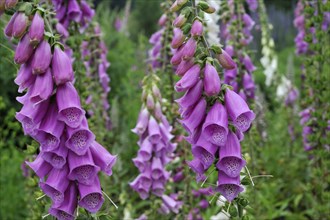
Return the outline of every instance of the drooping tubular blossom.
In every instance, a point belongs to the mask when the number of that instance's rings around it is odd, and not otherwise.
[[[188,166],[196,173],[196,178],[198,182],[206,179],[205,173],[218,158],[216,166],[219,177],[218,183],[215,191],[220,192],[228,201],[232,201],[242,190],[240,183],[240,173],[246,162],[242,157],[240,142],[244,137],[243,133],[247,131],[250,127],[255,115],[249,108],[246,102],[237,92],[230,90],[228,84],[220,84],[220,78],[213,58],[209,57],[211,52],[203,52],[208,49],[212,50],[220,64],[230,75],[225,76],[225,82],[228,80],[235,80],[238,74],[238,69],[236,64],[230,56],[237,54],[233,46],[227,46],[225,51],[219,45],[212,45],[207,48],[205,46],[203,29],[196,25],[197,20],[192,19],[192,25],[190,35],[186,35],[182,45],[175,49],[171,61],[172,65],[177,66],[176,74],[182,78],[174,85],[177,92],[186,92],[183,96],[175,101],[179,104],[179,110],[182,119],[178,120],[189,135],[186,139],[192,146],[193,159],[187,162]],[[241,63],[246,66],[246,73],[252,72],[255,68],[248,56],[248,55],[241,56]],[[249,94],[255,92],[250,90],[252,89],[250,75],[245,79],[246,89],[249,89]],[[198,4],[200,8],[210,14],[213,9],[208,8],[205,2]],[[246,28],[249,32],[254,23],[249,17],[246,17]],[[188,215],[193,219],[199,214],[197,209],[197,212],[193,211]],[[201,208],[208,207],[204,200],[201,204]],[[245,64],[243,64],[243,58],[245,58]],[[182,11],[189,11],[184,8]],[[236,91],[238,88],[233,86]]]
[[[307,108],[305,109],[299,113],[300,119],[300,125],[304,126],[303,127],[302,132],[304,151],[309,151],[315,148],[314,144],[309,140],[310,135],[314,133],[311,125],[310,127],[308,124],[312,119],[311,115],[314,110],[311,108]]]
[[[59,47],[57,41],[51,47],[50,43],[55,39],[49,39],[44,36],[44,19],[35,7],[31,16],[33,19],[28,31],[23,23],[25,12],[16,12],[13,16],[15,22],[10,21],[6,29],[8,34],[20,38],[15,53],[15,62],[22,65],[14,82],[19,86],[19,93],[26,92],[22,97],[16,97],[23,106],[20,111],[16,113],[16,118],[22,125],[25,134],[35,139],[40,145],[39,153],[34,161],[26,163],[36,174],[40,179],[40,186],[43,191],[53,201],[49,213],[59,219],[74,219],[76,210],[78,205],[93,213],[99,210],[104,201],[97,173],[101,170],[108,175],[112,175],[112,168],[116,161],[116,156],[111,155],[108,151],[95,141],[95,135],[88,129],[88,123],[80,103],[80,98],[72,82],[74,78],[71,60],[71,55],[66,53]],[[17,16],[21,16],[20,20],[16,20]],[[11,32],[9,26],[13,25]]]
[[[308,48],[308,44],[305,40],[305,36],[306,32],[305,27],[305,19],[303,11],[304,11],[304,5],[302,0],[299,0],[295,9],[294,13],[295,17],[294,22],[293,22],[298,31],[297,35],[295,39],[296,49],[296,54],[303,54],[307,53]]]

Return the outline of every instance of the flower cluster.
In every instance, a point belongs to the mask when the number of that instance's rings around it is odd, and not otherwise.
[[[294,26],[298,29],[298,33],[295,39],[296,49],[296,53],[299,54],[304,54],[307,52],[308,48],[308,44],[305,40],[305,19],[303,11],[304,9],[304,5],[302,0],[299,0],[295,9],[294,13],[295,17],[294,22]]]
[[[63,31],[64,32],[68,29],[71,21],[72,21],[76,22],[80,24],[81,31],[83,31],[88,25],[92,19],[95,13],[95,12],[89,5],[85,0],[78,1],[76,0],[52,0],[52,2],[55,8],[56,12],[56,18],[58,19],[59,23],[57,24],[57,28],[60,33]]]
[[[174,20],[173,24],[176,28],[172,43],[175,50],[171,62],[175,67],[177,65],[176,74],[182,78],[174,85],[177,92],[185,92],[184,96],[177,100],[182,120],[179,121],[189,135],[186,139],[192,146],[192,152],[194,159],[187,163],[197,175],[197,182],[206,178],[204,174],[217,159],[216,166],[218,173],[218,183],[215,191],[221,192],[225,196],[227,200],[232,201],[243,189],[240,185],[240,171],[245,165],[245,161],[242,157],[241,152],[240,142],[243,138],[243,132],[247,131],[255,117],[255,115],[249,108],[244,99],[225,85],[221,87],[219,75],[215,67],[215,62],[219,62],[225,69],[235,69],[235,64],[229,55],[219,47],[215,45],[210,46],[218,60],[215,60],[210,57],[211,51],[205,54],[202,48],[206,43],[203,33],[203,23],[198,17],[194,17],[192,25],[186,24],[193,11],[190,7],[186,7],[181,10],[181,14]],[[212,13],[216,10],[204,1],[200,1],[197,7],[207,13]],[[179,4],[177,0],[173,5],[174,10],[178,10],[174,6]],[[187,33],[187,26],[191,27]],[[194,63],[194,59],[199,60]]]
[[[110,118],[108,113],[110,106],[108,100],[108,94],[111,90],[109,86],[110,79],[106,71],[110,64],[107,60],[107,54],[108,52],[105,44],[101,38],[101,30],[99,25],[95,25],[95,27],[90,29],[94,30],[93,31],[92,36],[88,41],[83,41],[81,47],[82,53],[82,57],[86,70],[86,76],[94,80],[99,81],[101,88],[100,92],[97,85],[96,88],[89,88],[96,92],[96,96],[100,96],[101,99],[99,99],[91,94],[88,97],[85,101],[87,105],[91,105],[92,108],[88,111],[89,116],[93,116],[96,110],[98,109],[96,105],[100,103],[102,109],[103,109],[101,117],[105,120],[105,126],[109,131],[111,128],[111,123]],[[87,86],[92,87],[92,84]]]
[[[153,69],[155,69],[160,68],[162,63],[159,59],[160,59],[162,54],[161,54],[163,46],[162,43],[163,37],[166,27],[165,27],[167,19],[167,15],[165,14],[163,14],[160,18],[158,22],[158,25],[161,27],[157,32],[153,33],[149,40],[149,43],[152,44],[152,48],[148,51],[148,55],[150,59],[150,63]]]
[[[311,126],[308,126],[308,123],[311,119],[311,114],[313,111],[313,109],[309,108],[307,108],[305,109],[299,113],[300,119],[300,125],[303,126],[302,137],[303,135],[303,144],[305,151],[307,151],[312,150],[315,146],[309,141],[309,137],[313,132],[313,130]]]
[[[224,22],[223,26],[222,35],[225,40],[226,44],[225,50],[230,56],[236,58],[239,65],[236,68],[228,70],[225,70],[224,82],[232,86],[236,92],[240,94],[240,96],[246,100],[249,99],[254,99],[255,95],[255,86],[252,74],[256,69],[256,68],[253,64],[251,59],[246,50],[247,45],[248,45],[252,42],[253,38],[251,31],[255,24],[251,17],[246,13],[242,3],[237,2],[232,0],[228,0],[228,1],[224,3],[229,10],[224,13]]]
[[[207,196],[210,196],[214,194],[213,189],[210,187],[206,188],[201,188],[197,190],[192,190],[192,194],[194,197],[195,198],[200,200],[198,204],[198,207],[196,207],[191,210],[190,211],[187,217],[187,220],[203,219],[201,215],[201,210],[208,208],[209,204],[208,199],[207,201]]]
[[[148,198],[150,192],[159,197],[163,196],[165,189],[165,185],[169,178],[170,173],[165,170],[165,165],[171,160],[171,156],[177,145],[171,142],[173,135],[171,134],[172,128],[162,112],[160,91],[155,83],[158,80],[154,73],[145,77],[144,81],[143,100],[144,103],[140,112],[136,126],[132,131],[138,135],[139,137],[138,145],[140,146],[137,157],[132,160],[141,173],[130,185],[135,191],[137,191],[142,199]]]
[[[6,26],[5,33],[8,37],[14,37],[20,39],[16,48],[14,61],[21,66],[15,81],[19,88],[20,93],[26,91],[25,95],[16,99],[24,106],[16,114],[16,118],[22,125],[25,134],[35,139],[40,145],[40,153],[33,162],[26,162],[40,179],[40,188],[52,199],[52,205],[48,212],[59,219],[74,219],[76,209],[78,205],[91,212],[97,212],[102,205],[104,200],[102,194],[99,179],[97,175],[100,170],[110,176],[112,172],[112,167],[116,161],[116,156],[111,155],[105,148],[95,141],[95,135],[89,130],[85,112],[81,106],[79,96],[73,84],[74,74],[70,57],[63,51],[61,45],[57,43],[54,37],[48,37],[44,36],[45,27],[44,12],[36,9],[34,14],[27,15],[23,12],[16,12]]]

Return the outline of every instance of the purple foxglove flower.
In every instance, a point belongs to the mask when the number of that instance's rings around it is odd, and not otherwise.
[[[191,88],[186,92],[184,96],[183,95],[180,99],[174,100],[179,104],[180,108],[181,108],[185,109],[189,107],[194,105],[200,98],[202,94],[203,88],[203,80],[198,80],[198,82]]]
[[[238,176],[233,178],[226,175],[224,172],[220,171],[218,173],[218,185],[216,189],[216,191],[220,192],[230,203],[234,198],[236,198],[239,193],[243,191],[243,189],[240,185],[240,177]]]
[[[37,128],[47,111],[49,103],[49,99],[45,101],[40,103],[36,105],[29,101],[26,102],[20,111],[16,113],[16,118],[22,125],[24,132],[24,134],[28,134],[32,136],[33,137],[35,136],[37,132]]]
[[[254,82],[251,75],[252,74],[246,73],[243,76],[243,87],[245,92],[247,96],[247,97],[252,98],[254,98],[255,86]]]
[[[36,138],[41,145],[41,149],[43,152],[52,151],[56,149],[59,146],[60,142],[60,138],[63,132],[64,128],[64,123],[60,121],[57,120],[58,110],[56,103],[51,103],[48,108],[47,112],[42,121],[38,129],[38,134],[37,132]]]
[[[111,154],[101,145],[97,142],[95,141],[91,144],[90,149],[95,164],[100,167],[103,172],[104,172],[109,176],[113,175],[112,174],[112,168],[116,162],[117,158],[118,157]]]
[[[199,174],[203,174],[205,170],[203,165],[201,161],[197,158],[195,158],[191,161],[187,161],[188,166],[196,173]]]
[[[159,102],[157,101],[155,105],[154,114],[157,120],[161,120],[163,116],[162,109],[162,108]]]
[[[224,72],[224,79],[225,83],[229,83],[234,79],[236,78],[237,74],[237,68],[233,68],[235,69],[227,70],[227,68]]]
[[[53,202],[54,205],[60,205],[64,200],[64,196],[65,192],[68,187],[70,182],[67,178],[68,171],[68,167],[66,166],[62,169],[52,169],[49,174],[46,182],[40,182],[40,187],[45,194],[50,197]]]
[[[200,137],[202,133],[202,125],[204,124],[200,124],[194,131],[194,132],[187,137],[184,138],[189,142],[189,143],[193,145],[193,144],[197,143],[197,142]]]
[[[29,35],[30,41],[34,42],[34,44],[36,44],[43,40],[44,34],[44,21],[40,14],[37,12],[36,12],[33,18],[31,25],[29,29]]]
[[[150,187],[149,188],[147,187],[143,187],[141,183],[141,175],[139,175],[136,179],[129,183],[130,187],[134,190],[138,192],[141,198],[142,199],[144,200],[148,198],[149,197],[149,193]]]
[[[18,2],[18,0],[5,0],[5,8],[8,9],[15,7]]]
[[[155,106],[154,100],[151,94],[148,94],[147,97],[147,101],[146,99],[147,104],[147,108],[151,110],[154,109],[154,104]]]
[[[68,148],[78,155],[80,156],[85,154],[88,149],[95,139],[95,135],[89,130],[87,120],[88,119],[84,118],[80,126],[76,128],[66,127],[67,132],[67,136],[68,138],[65,145]]]
[[[54,49],[54,52],[52,60],[52,66],[53,74],[56,85],[60,85],[73,81],[73,77],[74,77],[73,73],[72,64],[70,59],[67,54],[63,51],[61,49],[57,44]]]
[[[54,168],[58,169],[62,169],[65,164],[66,164],[66,160],[68,152],[68,148],[65,147],[65,135],[63,135],[61,139],[61,141],[59,147],[53,151],[43,152],[42,156],[44,160],[51,164]]]
[[[14,81],[19,87],[18,92],[21,93],[26,89],[32,87],[35,81],[36,77],[36,76],[32,74],[32,72],[31,63],[29,62],[22,65],[21,66],[17,75],[17,76]],[[30,89],[29,90],[30,92]]]
[[[165,205],[173,212],[177,214],[179,213],[179,209],[180,207],[179,203],[172,198],[166,195],[162,195],[162,199]]]
[[[77,188],[75,183],[71,182],[66,191],[64,195],[64,199],[62,203],[58,205],[53,204],[49,210],[49,213],[53,216],[60,220],[74,220],[75,218],[75,211],[77,207]]]
[[[142,135],[144,133],[147,128],[149,120],[149,113],[147,109],[145,107],[140,113],[139,115],[137,124],[135,128],[131,130],[133,131],[131,132],[137,133],[135,134]]]
[[[225,104],[227,111],[228,114],[232,121],[235,126],[243,132],[244,132],[249,129],[250,126],[255,117],[255,114],[251,111],[246,103],[238,94],[228,89],[226,90],[225,99]]]
[[[164,177],[164,167],[160,159],[156,157],[154,157],[152,161],[151,170],[151,175],[152,179],[156,180],[162,177],[163,175]]]
[[[36,76],[35,82],[32,88],[30,96],[30,101],[36,104],[45,100],[46,100],[52,95],[53,91],[53,80],[52,76],[51,71],[49,68],[44,74]]]
[[[192,153],[194,156],[194,157],[199,159],[203,165],[204,167],[204,169],[206,169],[211,166],[215,158],[216,151],[217,151],[219,147],[205,140],[206,139],[202,136],[201,136],[197,143],[193,146],[192,147]]]
[[[218,102],[216,102],[212,107],[208,113],[205,121],[203,125],[203,134],[205,137],[205,139],[213,144],[218,146],[222,146],[226,143],[228,131],[228,119],[227,112],[224,106]]]
[[[209,196],[214,194],[212,187],[209,187],[205,188],[201,188],[198,190],[201,195],[204,195]]]
[[[142,157],[144,161],[149,161],[151,159],[152,155],[152,151],[153,147],[151,143],[149,142],[148,138],[145,138],[141,145],[141,149],[139,150],[138,155],[140,155],[141,159]]]
[[[42,158],[42,153],[39,153],[39,154],[33,162],[29,162],[27,161],[25,162],[36,174],[40,179],[43,178],[49,173],[52,168],[53,167]]]
[[[203,32],[203,25],[201,21],[199,20],[195,20],[192,25],[191,30],[191,35],[195,37],[196,36],[202,36]]]
[[[139,170],[141,173],[145,171],[147,168],[148,165],[149,167],[149,162],[147,162],[142,158],[141,154],[137,154],[139,155],[137,157],[132,159],[132,160],[134,164]]]
[[[7,37],[12,37],[13,29],[14,22],[18,14],[18,12],[16,12],[11,18],[9,22],[7,24],[5,28],[4,33]]]
[[[158,212],[163,215],[168,215],[170,213],[170,209],[163,203],[162,203],[160,208],[159,208]]]
[[[201,98],[197,104],[196,105],[194,109],[188,117],[180,121],[180,122],[185,129],[190,133],[188,134],[192,134],[197,127],[202,123],[205,117],[206,106],[207,104],[204,98]]]
[[[178,92],[182,92],[187,90],[192,87],[198,82],[199,78],[200,71],[200,67],[197,63],[196,65],[192,66],[181,79],[177,82],[175,86],[175,90]]]
[[[247,101],[247,97],[246,93],[249,95],[249,98],[254,98],[254,91],[251,92],[247,91],[245,94],[245,92],[241,90],[239,93],[239,95],[246,103]]]
[[[173,176],[173,181],[176,183],[181,182],[185,177],[183,171],[180,171]]]
[[[148,220],[148,217],[144,214],[143,214],[136,219],[134,220]]]
[[[14,59],[15,63],[19,64],[23,64],[23,63],[27,62],[33,53],[33,46],[34,45],[30,44],[30,40],[27,34],[23,36],[23,37],[18,44],[16,48]]]
[[[78,188],[80,196],[79,205],[80,206],[85,209],[92,213],[96,213],[101,207],[104,201],[104,197],[103,199],[100,183],[98,177],[95,177],[93,184],[89,186],[87,186],[83,184],[78,184]]]
[[[159,26],[164,26],[166,23],[167,19],[167,15],[165,14],[161,14],[163,15],[159,18],[158,23]]]
[[[171,47],[175,49],[181,46],[185,39],[185,35],[183,34],[182,30],[178,28],[174,28],[173,33],[174,33],[173,38],[171,43]]]
[[[165,183],[161,181],[157,180],[153,181],[151,189],[153,194],[159,197],[161,197],[165,191]]]
[[[63,23],[63,20],[66,19],[67,13],[67,7],[64,2],[60,2],[58,5],[58,7],[56,7],[56,18]]]
[[[285,104],[286,106],[293,105],[296,100],[298,96],[298,92],[295,88],[291,88],[285,100]]]
[[[175,73],[180,76],[183,76],[194,64],[193,59],[189,59],[191,60],[182,60],[178,66]]]
[[[19,12],[17,15],[13,24],[12,35],[17,38],[20,38],[25,32],[28,25],[28,18],[25,14],[24,12]]]
[[[192,58],[194,56],[197,46],[197,42],[194,38],[190,38],[184,46],[181,52],[182,53],[182,57],[184,60],[188,60]]]
[[[246,28],[248,28],[250,30],[252,29],[255,24],[255,23],[249,15],[245,13],[243,16],[243,22]]]
[[[222,67],[228,70],[234,69],[236,66],[235,62],[233,60],[225,50],[222,50],[222,53],[217,55],[217,58]]]
[[[204,199],[199,202],[199,206],[201,209],[205,209],[208,208],[209,204],[209,202],[205,199]]]
[[[162,28],[161,30],[158,31],[151,35],[150,40],[149,38],[149,43],[154,44],[158,43],[160,40],[162,36],[163,32]]]
[[[82,0],[80,3],[81,10],[83,14],[83,16],[89,19],[89,20],[94,16],[95,12],[96,11],[92,9],[86,1]]]
[[[241,169],[245,166],[246,162],[243,158],[242,160],[241,151],[241,149],[239,141],[237,137],[234,133],[230,132],[229,131],[227,141],[225,145],[225,146],[220,147],[219,156],[219,160],[217,164],[216,163],[217,168],[225,173],[230,177],[236,177],[240,175],[240,173]]]
[[[217,71],[214,66],[208,63],[206,63],[204,74],[204,90],[206,95],[208,96],[212,96],[217,95],[220,91],[221,84],[220,83],[220,78]]]
[[[246,0],[247,4],[248,4],[249,10],[254,11],[258,8],[258,1],[256,0]]]
[[[32,66],[33,74],[40,74],[45,73],[48,68],[50,64],[52,55],[51,52],[51,48],[48,42],[46,41],[42,41],[38,46],[36,50],[35,51],[32,61]]]
[[[68,177],[71,180],[76,180],[81,184],[89,185],[93,184],[95,178],[100,169],[99,167],[95,165],[90,150],[88,150],[85,155],[79,156],[73,152],[71,151],[68,152],[68,162],[70,171]]]
[[[171,129],[166,128],[166,126],[161,122],[159,125],[160,131],[161,131],[162,139],[166,142],[168,142],[175,136],[170,133],[172,129],[172,127],[169,128]]]
[[[184,25],[187,20],[187,18],[182,14],[181,13],[178,17],[177,16],[173,22],[173,26],[179,28]]]
[[[253,64],[250,57],[247,55],[243,58],[243,63],[248,72],[251,73],[256,70],[256,68]]]
[[[80,21],[81,17],[81,12],[78,2],[75,0],[70,0],[68,4],[68,9],[67,13],[70,19],[75,21],[78,22]]]
[[[77,92],[72,83],[69,82],[64,84],[57,87],[56,98],[57,104],[59,109],[58,120],[65,122],[69,127],[74,128],[78,127],[81,123],[84,118],[85,112],[81,107],[79,96]],[[54,70],[53,68],[53,72],[54,74]]]
[[[148,131],[149,135],[148,140],[149,140],[151,144],[155,144],[159,142],[161,138],[161,134],[160,131],[159,126],[156,120],[151,116],[149,122],[148,127]]]
[[[56,28],[57,32],[65,38],[68,38],[69,37],[69,33],[68,32],[65,28],[61,23],[57,23],[56,26]]]

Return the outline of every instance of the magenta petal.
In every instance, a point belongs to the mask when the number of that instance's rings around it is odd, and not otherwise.
[[[151,143],[149,142],[148,138],[145,138],[141,145],[141,147],[139,151],[138,150],[138,155],[140,155],[141,159],[142,157],[144,161],[149,161],[151,159],[152,155],[152,151],[153,147]]]
[[[201,98],[189,116],[189,117],[186,118],[180,121],[183,127],[191,134],[192,134],[197,127],[201,124],[205,117],[206,105],[207,104],[204,98]]]
[[[18,12],[15,12],[15,13],[10,19],[5,28],[4,33],[7,37],[12,37],[13,27],[14,22],[18,14]]]
[[[210,65],[212,64],[207,63],[205,67],[204,76],[204,80],[203,78],[204,84],[204,90],[206,95],[208,96],[212,96],[217,95],[220,91],[221,84],[220,83],[220,78],[217,71],[214,66]]]
[[[48,108],[47,112],[38,129],[38,132],[36,136],[36,139],[40,142],[41,146],[41,150],[45,152],[54,150],[55,149],[59,146],[60,142],[60,138],[63,132],[64,128],[64,123],[60,121],[57,120],[58,110],[56,103],[51,103]]]
[[[162,196],[165,191],[165,185],[163,181],[156,180],[154,181],[153,181],[151,189],[152,189],[152,193],[157,196],[160,197]]]
[[[220,192],[230,203],[234,198],[236,198],[239,193],[243,191],[243,189],[240,185],[240,177],[238,176],[233,178],[226,175],[224,172],[220,171],[218,173],[218,185],[216,189],[216,191]]]
[[[46,152],[43,153],[43,159],[49,163],[55,168],[60,169],[66,164],[66,160],[68,152],[68,148],[66,147],[65,146],[65,141],[63,137],[64,136],[62,136],[60,144],[58,148],[52,151]]]
[[[200,67],[197,63],[196,65],[192,66],[181,79],[177,82],[175,86],[175,90],[178,92],[182,92],[187,90],[192,87],[198,82],[199,78],[200,71]]]
[[[178,66],[175,73],[180,76],[186,75],[185,74],[194,64],[193,59],[188,59],[190,60],[182,60]]]
[[[71,182],[66,191],[64,197],[64,201],[59,205],[57,205],[53,204],[49,210],[49,213],[53,216],[60,220],[74,220],[75,218],[75,211],[77,207],[77,193],[78,195],[76,183],[72,182]]]
[[[135,128],[131,130],[133,131],[131,132],[137,133],[135,134],[141,135],[146,129],[148,125],[149,119],[149,113],[147,109],[145,107],[140,113],[138,119],[138,121]]]
[[[100,167],[102,171],[106,173],[109,176],[113,175],[112,174],[112,168],[116,162],[117,158],[117,156],[112,155],[102,146],[97,142],[95,141],[91,144],[90,148],[91,154],[92,152],[93,159],[96,165]]]
[[[26,89],[31,87],[32,88],[36,78],[36,76],[32,74],[31,62],[28,62],[22,65],[21,66],[18,72],[17,76],[14,81],[16,85],[20,86],[19,87],[18,92],[21,93]]]
[[[17,38],[19,38],[24,34],[26,29],[28,25],[28,20],[29,20],[27,16],[26,16],[24,12],[19,12],[16,17],[13,24],[12,35]]]
[[[203,125],[203,135],[205,136],[206,140],[211,142],[211,143],[219,146],[223,146],[226,142],[228,130],[228,118],[226,110],[224,106],[218,102],[216,102],[212,107],[208,113],[204,124]]]
[[[94,183],[89,186],[87,186],[83,184],[78,184],[78,188],[80,195],[79,205],[87,210],[92,213],[95,213],[101,208],[104,201],[104,197],[103,199],[100,183],[98,177],[95,177]]]
[[[22,38],[19,42],[16,48],[15,53],[14,59],[17,64],[22,64],[28,61],[31,56],[32,55],[34,50],[33,51],[33,46],[34,45],[30,44],[30,40],[27,34],[22,37]]]
[[[94,163],[90,150],[88,150],[86,154],[82,156],[79,156],[74,153],[70,151],[69,150],[68,156],[68,160],[70,171],[68,177],[71,180],[77,180],[79,183],[87,185],[91,185],[93,182],[100,168],[94,164]]]
[[[38,46],[35,51],[32,61],[32,69],[34,74],[41,74],[45,72],[48,68],[50,64],[52,56],[51,50],[51,46],[50,45],[47,41],[43,40]]]
[[[51,71],[49,68],[45,73],[41,75],[37,75],[36,78],[35,82],[32,89],[30,97],[31,102],[36,103],[43,101],[47,99],[52,95],[53,91],[53,80],[52,76]]]
[[[181,54],[182,52],[182,57],[184,60],[191,59],[194,55],[196,51],[197,46],[197,42],[194,38],[190,38],[184,46],[184,49],[183,47]]]
[[[72,83],[69,82],[57,87],[56,99],[59,110],[59,112],[58,119],[65,122],[67,125],[73,128],[76,128],[81,124],[85,114],[85,112],[81,107],[79,96],[76,90],[72,84]]]
[[[197,19],[193,22],[191,29],[191,35],[194,36],[201,36],[203,33],[203,26],[202,22]]]
[[[36,174],[39,178],[43,178],[44,177],[49,173],[52,168],[53,167],[42,158],[42,154],[41,152],[33,162],[25,162]]]
[[[148,129],[149,135],[148,140],[149,140],[151,144],[155,144],[159,142],[161,138],[161,135],[159,127],[157,122],[154,118],[154,117],[151,116],[149,120]]]
[[[71,20],[73,20],[77,22],[79,22],[81,18],[81,12],[78,2],[75,0],[70,0],[68,4],[68,9],[67,13]]]
[[[37,12],[36,12],[31,23],[31,25],[29,31],[29,35],[30,41],[38,43],[39,42],[43,39],[44,33],[44,21],[40,14]]]
[[[203,88],[203,80],[198,80],[198,82],[191,88],[186,92],[184,96],[183,96],[179,99],[176,100],[180,107],[181,108],[185,109],[195,104],[200,98],[202,94]]]
[[[195,158],[197,158],[200,160],[204,167],[204,169],[206,169],[210,166],[211,166],[215,158],[215,154],[219,147],[205,140],[203,136],[201,136],[197,143],[192,147],[192,152]]]
[[[139,153],[137,157],[132,159],[132,160],[134,164],[139,170],[141,173],[145,171],[149,165],[149,162],[143,160],[143,159]]]
[[[156,157],[154,157],[152,161],[151,170],[151,177],[155,180],[159,179],[160,178],[164,175],[164,167],[160,159]]]
[[[201,162],[198,158],[194,158],[192,161],[187,161],[188,166],[196,173],[199,174],[203,174],[205,169],[204,168],[203,164]]]
[[[54,79],[55,82],[57,86],[67,83],[65,82],[69,82],[73,81],[74,76],[73,74],[73,70],[71,61],[69,57],[60,47],[56,45],[54,51],[52,61],[52,67]]]
[[[64,200],[64,194],[70,182],[67,178],[68,171],[68,167],[66,165],[62,170],[56,169],[52,169],[50,172],[46,182],[42,182],[40,183],[40,187],[46,195],[48,195],[52,200],[54,205],[55,204],[60,205]]]
[[[244,167],[246,163],[244,159],[242,159],[241,153],[241,149],[239,141],[235,134],[229,131],[227,141],[225,145],[225,146],[220,147],[219,156],[219,160],[217,164],[216,165],[219,170],[221,170],[231,177],[236,177],[240,175],[240,170]]]

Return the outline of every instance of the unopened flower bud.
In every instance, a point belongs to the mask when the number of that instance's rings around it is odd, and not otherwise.
[[[8,9],[15,7],[18,2],[18,0],[5,0],[5,8]]]
[[[201,36],[203,33],[203,25],[201,21],[197,20],[195,20],[192,25],[191,31],[191,35],[194,36]]]
[[[179,28],[183,26],[187,20],[187,18],[182,14],[181,14],[174,20],[173,25],[174,26]]]
[[[7,37],[12,37],[13,29],[14,22],[18,14],[17,11],[11,18],[9,22],[7,24],[5,28],[4,32]]]
[[[159,88],[154,84],[152,87],[152,91],[154,96],[160,99],[161,99],[161,94]]]
[[[174,35],[171,43],[171,47],[175,49],[182,45],[183,41],[184,43],[185,37],[181,29],[177,28],[175,28],[173,32],[174,32]]]
[[[215,12],[215,8],[211,6],[206,2],[204,1],[200,1],[198,4],[198,5],[201,9],[202,10],[207,13],[211,14]]]
[[[30,41],[34,42],[36,44],[40,42],[43,38],[44,34],[44,21],[43,19],[37,11],[34,16],[30,27],[29,32]]]
[[[53,74],[56,85],[60,85],[73,80],[73,70],[71,61],[67,54],[63,51],[61,49],[59,46],[55,46],[54,52],[52,60],[52,64]]]
[[[217,58],[222,67],[226,69],[234,69],[236,65],[235,63],[225,50],[222,50],[222,53],[217,55]]]
[[[164,26],[166,24],[167,18],[166,14],[163,14],[158,21],[158,25],[160,26]]]
[[[148,94],[147,97],[147,102],[146,100],[147,104],[147,108],[150,109],[154,109],[155,105],[154,100],[151,94]]]
[[[19,38],[24,34],[26,29],[28,25],[28,17],[24,14],[26,13],[19,12],[13,24],[13,30],[12,35],[17,38]]]
[[[51,52],[51,47],[47,41],[42,41],[38,46],[33,57],[32,64],[32,68],[33,74],[40,74],[46,72],[50,64],[52,55]]]

